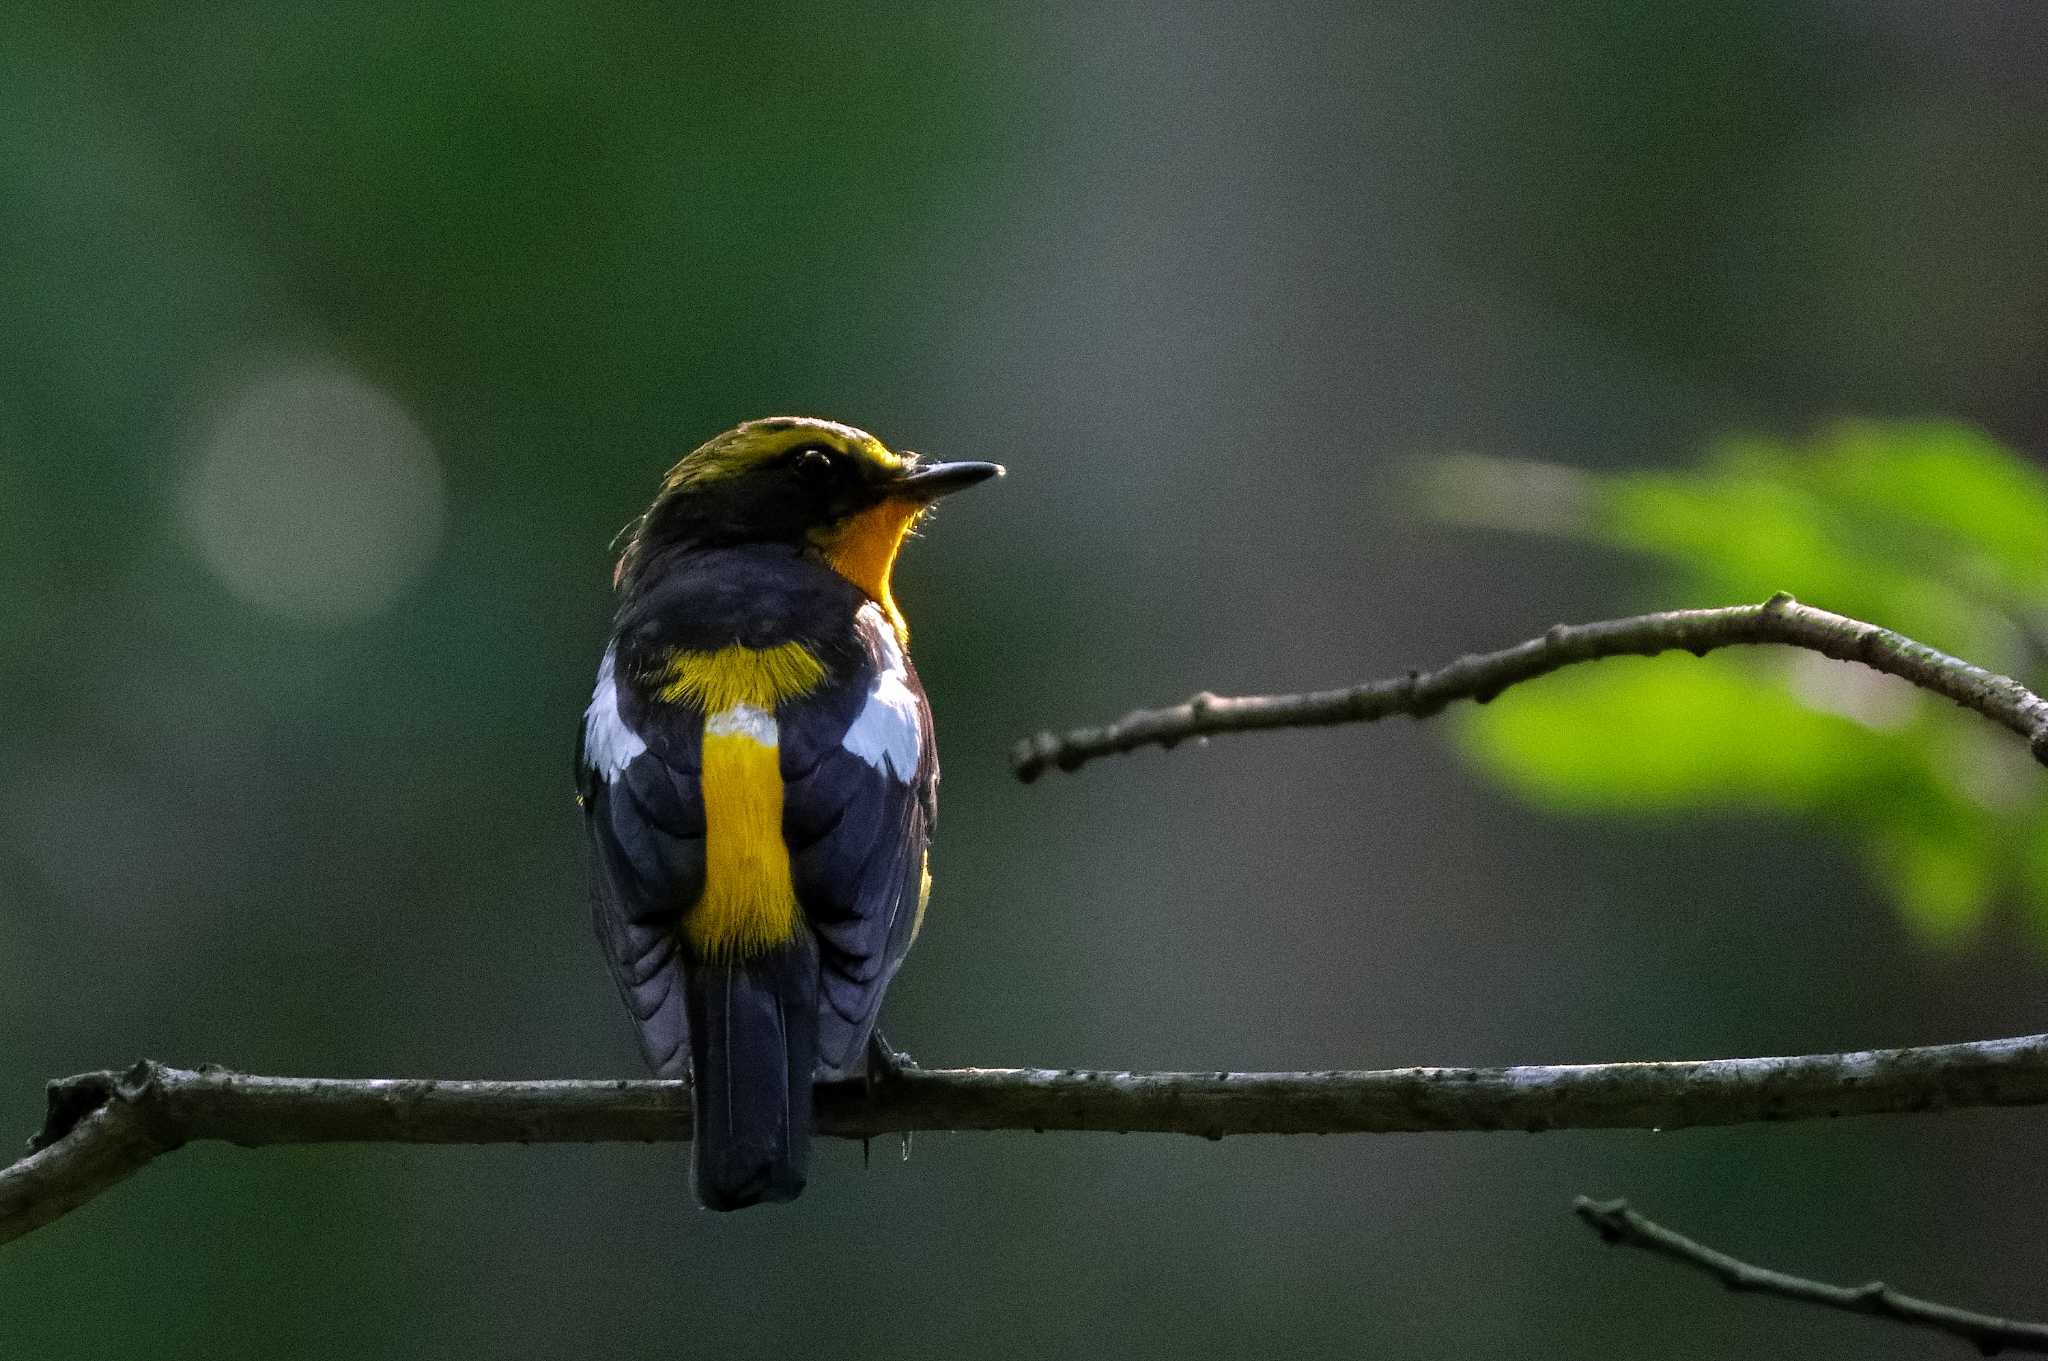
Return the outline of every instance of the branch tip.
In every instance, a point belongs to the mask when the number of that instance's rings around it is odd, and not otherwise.
[[[2010,1320],[1906,1295],[1877,1280],[1850,1287],[1834,1286],[1743,1261],[1691,1239],[1632,1210],[1623,1199],[1598,1202],[1581,1195],[1574,1200],[1574,1211],[1609,1243],[1632,1246],[1679,1262],[1714,1278],[1730,1291],[1755,1293],[1857,1313],[1903,1325],[1946,1333],[1968,1342],[1987,1356],[2009,1349],[2048,1353],[2048,1324]]]

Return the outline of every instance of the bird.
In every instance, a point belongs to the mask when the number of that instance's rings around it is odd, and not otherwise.
[[[993,462],[928,460],[838,421],[782,415],[744,423],[707,441],[674,464],[648,508],[628,526],[612,580],[618,605],[578,735],[576,770],[587,835],[592,923],[651,1070],[692,1081],[692,1182],[699,1203],[718,1212],[795,1199],[807,1182],[815,1081],[873,1080],[900,1069],[876,1025],[884,994],[924,923],[939,772],[931,710],[909,653],[909,631],[891,586],[901,546],[937,498],[1004,474]]]

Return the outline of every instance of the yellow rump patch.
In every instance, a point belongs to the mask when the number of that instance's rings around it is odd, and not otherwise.
[[[741,705],[772,712],[779,704],[810,692],[825,678],[825,666],[800,643],[792,642],[762,650],[733,645],[710,653],[678,651],[669,656],[658,695],[664,702],[689,704],[710,716]]]
[[[686,938],[699,957],[715,960],[747,959],[788,942],[796,931],[798,912],[789,857],[782,830],[784,796],[775,708],[816,688],[826,677],[825,665],[798,642],[762,649],[733,646],[710,652],[675,651],[666,660],[657,693],[662,702],[690,704],[705,715],[700,779],[706,822],[704,891],[682,922]]]
[[[795,935],[798,913],[789,856],[782,832],[784,789],[779,766],[779,746],[772,716],[757,714],[750,725],[766,732],[748,731],[749,722],[723,723],[723,712],[707,726],[702,746],[702,793],[706,822],[704,892],[682,923],[689,944],[700,958],[725,961],[749,958],[786,943]]]

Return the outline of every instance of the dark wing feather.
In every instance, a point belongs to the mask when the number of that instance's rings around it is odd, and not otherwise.
[[[609,781],[579,757],[586,825],[591,849],[590,880],[594,928],[622,997],[634,1019],[644,1055],[658,1077],[681,1077],[689,1068],[688,1027],[676,928],[681,911],[701,895],[704,875],[704,818],[696,766],[697,745],[686,731],[671,731],[625,764]]]
[[[915,702],[908,719],[917,726],[917,768],[900,773],[892,760],[875,761],[851,748],[846,734],[865,712],[886,660],[878,654],[873,663],[814,695],[783,708],[784,827],[799,902],[820,946],[819,1064],[825,1077],[846,1076],[857,1068],[889,983],[911,945],[922,886],[936,784],[936,765],[926,704],[913,672],[903,663],[899,681]]]

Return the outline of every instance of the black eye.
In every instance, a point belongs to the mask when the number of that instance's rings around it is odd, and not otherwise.
[[[790,465],[795,475],[801,480],[811,483],[821,483],[831,479],[835,470],[835,463],[831,450],[819,445],[807,445],[794,450],[790,456]]]

